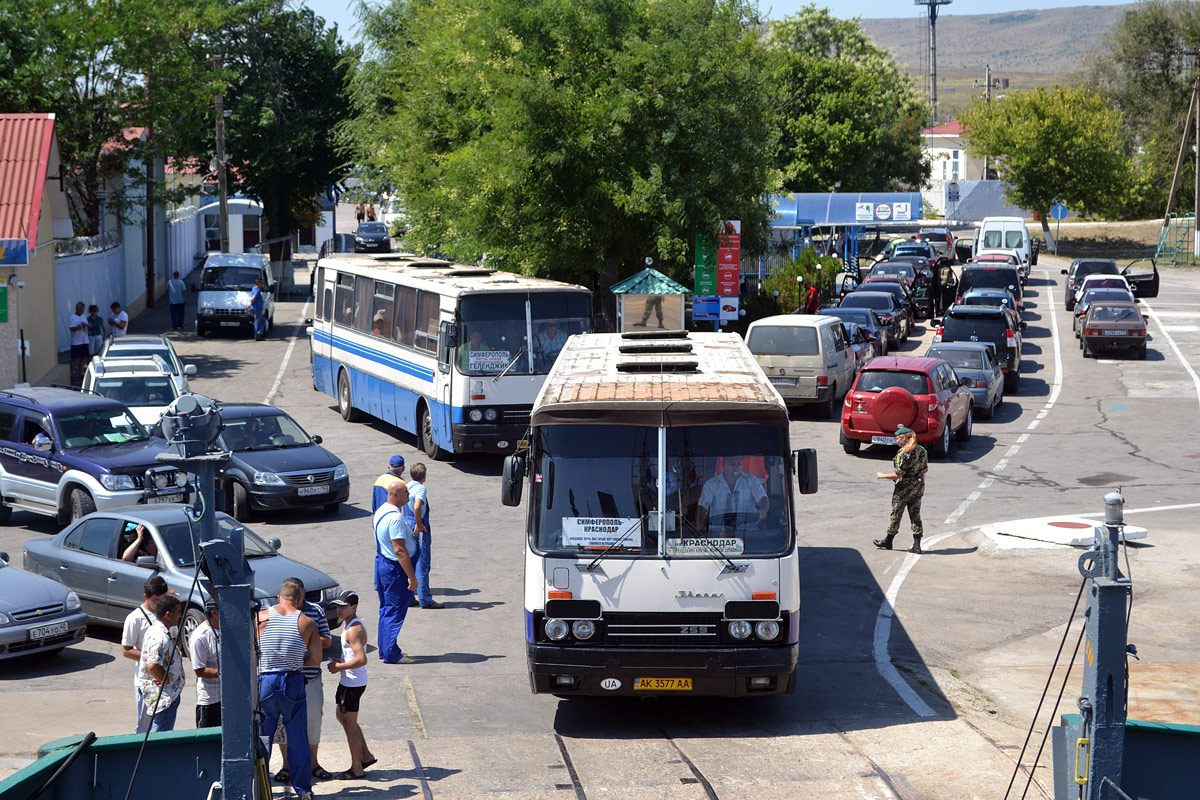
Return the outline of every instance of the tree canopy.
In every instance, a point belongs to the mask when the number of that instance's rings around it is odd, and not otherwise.
[[[906,74],[902,73],[888,53],[877,47],[864,33],[858,19],[842,20],[812,3],[797,14],[770,25],[772,56],[769,81],[781,134],[776,159],[786,190],[800,192],[828,192],[839,181],[843,191],[885,191],[918,186],[928,177],[929,167],[923,155],[920,132],[928,118],[928,107]]]
[[[974,156],[993,158],[1001,180],[1006,183],[1005,196],[1009,203],[1038,212],[1047,232],[1046,216],[1051,206],[1059,201],[1084,214],[1119,211],[1129,179],[1129,163],[1124,153],[1120,131],[1121,117],[1102,97],[1085,89],[1058,86],[1011,93],[993,102],[976,101],[963,116],[962,121],[969,150]]]
[[[360,161],[380,168],[400,185],[414,227],[409,242],[468,260],[487,252],[489,262],[520,271],[591,283],[600,267],[603,286],[640,266],[646,256],[681,278],[696,232],[714,230],[722,218],[742,219],[744,240],[762,242],[775,132],[763,82],[766,51],[754,31],[761,21],[743,0],[433,0],[393,3],[388,25],[366,26],[370,59],[355,76],[355,106],[371,126],[349,125],[342,132]]]

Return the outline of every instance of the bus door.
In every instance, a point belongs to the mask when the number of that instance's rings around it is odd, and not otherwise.
[[[318,266],[316,273],[316,283],[314,290],[316,313],[310,338],[310,362],[312,366],[314,385],[317,389],[331,395],[336,393],[335,376],[331,367],[332,346],[330,336],[334,304],[334,273]]]
[[[444,320],[440,323],[438,349],[438,372],[435,378],[435,390],[441,409],[434,422],[435,434],[440,431],[445,440],[445,446],[453,452],[451,433],[452,429],[454,400],[452,390],[454,382],[451,363],[458,346],[458,325],[451,320]]]

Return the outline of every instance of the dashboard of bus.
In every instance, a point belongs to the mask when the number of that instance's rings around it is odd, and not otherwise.
[[[534,429],[531,495],[530,547],[541,554],[615,558],[662,556],[669,558],[723,559],[733,557],[778,557],[790,553],[795,547],[787,429],[776,425],[714,425],[665,428],[611,425],[546,425]],[[659,475],[665,476],[665,541],[659,542]],[[666,467],[660,471],[658,460],[660,429],[666,440]]]

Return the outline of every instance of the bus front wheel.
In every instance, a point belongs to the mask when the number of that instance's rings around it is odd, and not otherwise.
[[[339,412],[345,421],[350,422],[355,422],[359,420],[361,416],[360,412],[353,407],[352,400],[351,387],[348,375],[344,370],[339,374],[338,385],[338,392],[337,396]]]
[[[419,445],[429,458],[436,461],[444,457],[444,450],[435,442],[431,416],[427,406],[422,406],[419,425]]]

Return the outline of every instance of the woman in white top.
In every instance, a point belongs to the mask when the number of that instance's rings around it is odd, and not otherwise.
[[[357,616],[358,595],[351,591],[343,591],[333,603],[337,608],[339,620],[344,624],[342,636],[342,660],[329,662],[328,668],[331,673],[340,674],[336,696],[336,716],[345,731],[352,760],[351,768],[332,777],[342,780],[361,779],[365,777],[365,769],[378,761],[370,750],[357,720],[361,698],[367,686],[366,654],[367,636],[364,624]]]

